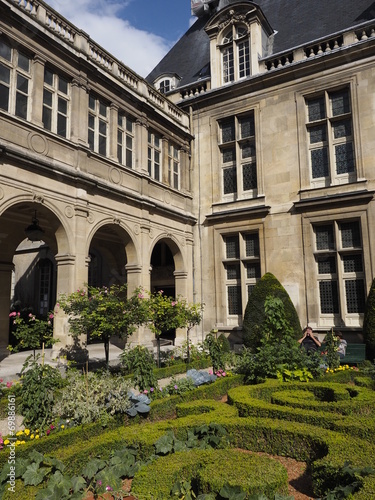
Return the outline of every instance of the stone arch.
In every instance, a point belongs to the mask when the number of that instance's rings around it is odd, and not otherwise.
[[[1,256],[0,271],[0,356],[7,354],[6,350],[9,340],[9,313],[12,300],[17,302],[17,308],[28,308],[37,314],[44,313],[46,306],[45,296],[48,296],[48,307],[53,308],[55,304],[57,289],[57,263],[55,258],[59,254],[70,254],[70,248],[69,229],[60,210],[48,200],[32,194],[14,197],[5,201],[1,207],[0,216],[0,252]],[[51,290],[42,289],[40,278],[41,274],[38,264],[42,258],[48,258],[52,262],[50,281]],[[32,224],[33,219],[37,219],[39,227],[43,230],[42,239],[37,241],[28,240],[24,230]],[[17,286],[22,280],[22,286]],[[42,301],[44,305],[40,308]],[[18,293],[22,289],[22,294]]]

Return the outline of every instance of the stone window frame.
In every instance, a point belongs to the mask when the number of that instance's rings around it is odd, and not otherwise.
[[[66,78],[49,66],[45,66],[44,71],[43,96],[43,115],[42,119],[44,128],[62,137],[69,139],[70,135],[71,100],[71,84],[68,78]],[[61,120],[65,122],[65,133],[62,133]],[[46,77],[48,71],[52,77],[52,81],[48,81]],[[61,83],[66,82],[66,92],[64,92]],[[65,102],[66,104],[66,111],[64,111],[60,105]],[[47,91],[50,96],[50,102],[48,102],[46,97]],[[50,123],[47,123],[47,118],[49,119]],[[48,117],[48,112],[51,115]]]
[[[1,79],[0,84],[1,91],[5,96],[4,89],[7,94],[7,109],[0,108],[12,115],[25,120],[30,119],[30,99],[32,91],[32,76],[31,72],[32,58],[27,52],[21,48],[14,47],[11,40],[0,37],[0,41],[3,45],[4,49],[8,48],[9,52],[6,50],[0,51],[0,63],[5,70],[3,74],[8,70],[9,72],[9,81]],[[28,61],[28,70],[26,67],[26,61]],[[8,52],[9,57],[6,56]],[[24,88],[26,84],[27,89]]]
[[[223,31],[219,45],[221,56],[221,67],[222,83],[223,85],[235,82],[243,79],[251,75],[251,58],[250,51],[251,47],[250,40],[250,31],[247,25],[239,22],[232,24]]]
[[[120,111],[119,110],[117,120],[117,158],[118,162],[130,169],[134,169],[135,136],[135,124],[136,120],[126,112]]]

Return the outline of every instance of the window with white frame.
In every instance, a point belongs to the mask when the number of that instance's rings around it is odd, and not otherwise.
[[[250,196],[256,197],[257,193],[257,176],[256,153],[255,134],[254,113],[252,112],[245,115],[231,117],[223,120],[219,123],[220,133],[220,138],[219,145],[221,156],[223,187],[223,195]]]
[[[24,119],[28,119],[28,109],[31,81],[30,67],[31,63],[30,58],[23,52],[14,48],[0,38],[0,108],[16,116]]]
[[[245,310],[248,298],[252,291],[261,274],[260,263],[259,240],[258,233],[251,233],[244,232],[224,236],[224,258],[223,262],[225,275],[227,306],[227,311],[229,316],[239,316]]]
[[[159,90],[160,92],[165,94],[171,90],[171,79],[168,78],[161,81],[159,85]]]
[[[90,149],[102,155],[107,155],[108,123],[108,106],[100,99],[90,94],[89,99],[88,126],[88,141]]]
[[[119,162],[129,168],[133,168],[134,135],[134,120],[125,114],[120,112],[118,115],[117,144],[117,157]]]
[[[70,88],[68,80],[46,67],[44,73],[43,104],[43,124],[45,128],[63,137],[68,137],[68,123],[70,103]]]
[[[361,229],[359,220],[350,221],[335,221],[314,225],[315,243],[315,256],[320,306],[320,313],[322,318],[327,317],[331,322],[340,319],[345,322],[348,318],[357,319],[358,325],[360,315],[364,313],[365,299],[365,287]]]
[[[162,141],[160,136],[154,132],[148,131],[148,172],[151,177],[159,182],[161,179],[161,145]]]
[[[250,34],[247,26],[233,24],[224,34],[220,48],[222,59],[222,73],[223,83],[229,83],[250,76]]]
[[[350,93],[349,88],[344,88],[337,90],[327,91],[313,97],[306,98],[307,116],[307,129],[309,148],[311,180],[315,186],[345,183],[355,180],[356,174],[355,154]]]
[[[44,315],[48,313],[51,309],[52,278],[53,266],[52,262],[48,258],[42,259],[39,263],[39,314]]]
[[[169,144],[168,155],[168,177],[169,185],[175,189],[179,189],[180,185],[180,161],[179,150],[174,144]]]

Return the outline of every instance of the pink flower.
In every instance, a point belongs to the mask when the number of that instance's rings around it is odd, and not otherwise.
[[[106,487],[106,491],[113,491],[113,487],[112,489],[108,484]]]
[[[97,483],[99,486],[102,485],[102,481],[100,480],[98,480]]]
[[[144,297],[145,296],[141,293],[139,293],[138,296],[139,299],[143,299]]]
[[[0,378],[0,383],[4,382],[3,381],[3,380],[4,379]]]
[[[171,304],[173,306],[175,306],[177,303],[177,301],[172,301]]]
[[[52,430],[56,428],[55,427],[52,423],[50,426],[51,431]]]
[[[226,372],[224,372],[222,374],[224,378],[226,376]]]
[[[49,318],[50,320],[54,318],[54,316],[52,312],[49,316]]]
[[[212,375],[214,373],[212,372],[214,371],[210,370],[208,371],[209,375]]]
[[[10,388],[11,387],[13,383],[10,381],[6,382],[7,389],[8,388]]]
[[[50,433],[50,429],[47,429],[46,434],[49,435]]]
[[[33,316],[32,313],[29,313],[28,317],[31,318]]]
[[[14,311],[10,313],[9,316],[9,317],[13,317],[17,315],[18,314]]]
[[[145,389],[143,392],[145,394],[149,393],[147,392],[149,391]]]

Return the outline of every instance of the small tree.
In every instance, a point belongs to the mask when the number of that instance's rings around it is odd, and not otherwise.
[[[334,369],[340,367],[340,358],[337,350],[339,345],[340,341],[338,337],[334,335],[333,329],[331,329],[325,337],[324,342],[326,346],[326,360],[329,368]]]
[[[189,351],[189,333],[192,327],[200,323],[202,316],[202,306],[198,304],[189,305],[184,299],[176,299],[166,296],[161,289],[160,291],[149,294],[148,305],[148,315],[150,323],[150,329],[155,333],[157,340],[157,348],[158,366],[160,366],[160,337],[162,333],[174,329],[187,327],[188,349]]]
[[[254,350],[260,346],[263,332],[263,327],[265,319],[265,302],[268,296],[280,299],[284,307],[285,320],[290,328],[293,338],[297,340],[302,334],[300,322],[295,308],[288,294],[284,288],[272,273],[266,273],[258,282],[254,288],[249,298],[244,315],[243,328],[243,337],[245,346]]]
[[[91,286],[60,297],[60,306],[69,316],[68,321],[70,325],[72,335],[77,338],[81,335],[88,335],[92,339],[100,339],[104,344],[106,364],[108,369],[109,363],[109,342],[111,337],[115,335],[126,339],[133,333],[137,326],[145,323],[148,318],[148,305],[139,289],[137,290],[127,299],[127,285],[114,285],[109,288],[105,287],[100,288]]]
[[[371,286],[367,299],[365,309],[364,319],[363,326],[363,332],[364,340],[366,344],[367,355],[368,359],[373,360],[375,359],[375,279],[374,279]]]
[[[34,314],[29,313],[26,319],[23,317],[20,312],[12,311],[9,316],[12,320],[12,328],[14,337],[17,339],[18,343],[14,346],[8,346],[8,351],[18,352],[24,349],[32,349],[34,358],[35,360],[35,350],[43,347],[50,347],[59,340],[53,338],[53,320],[54,316],[52,312],[47,315],[47,319],[38,319]]]

